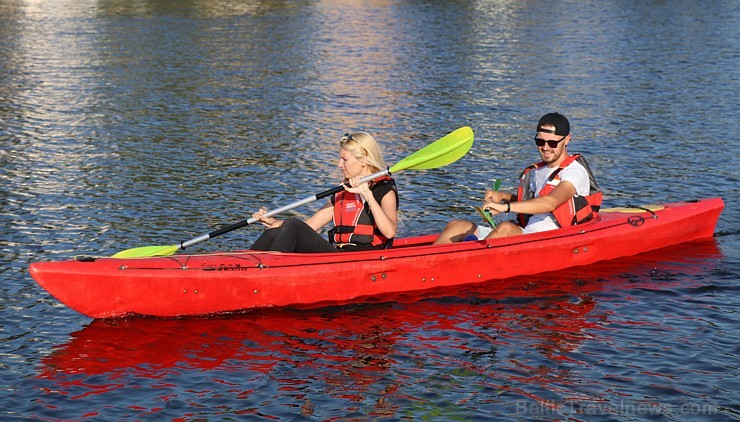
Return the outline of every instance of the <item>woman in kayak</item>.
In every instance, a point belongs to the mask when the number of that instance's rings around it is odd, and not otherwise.
[[[360,179],[386,168],[379,146],[374,138],[369,134],[362,131],[341,137],[338,166],[342,170],[344,178],[343,182],[344,190],[332,196],[324,206],[305,221],[295,218],[288,218],[283,221],[270,217],[265,217],[266,209],[261,209],[252,216],[268,227],[252,246],[252,250],[262,250],[311,253],[323,252],[354,251],[389,248],[396,234],[398,218],[398,195],[394,180],[388,176],[370,182],[360,183]],[[332,221],[334,226],[329,232],[329,241],[317,232]]]

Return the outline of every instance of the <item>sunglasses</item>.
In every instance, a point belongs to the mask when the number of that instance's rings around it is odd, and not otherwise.
[[[346,142],[353,141],[355,141],[354,137],[349,133],[345,133],[342,140]]]
[[[568,135],[567,135],[562,138],[558,140],[546,140],[539,138],[535,135],[534,140],[537,146],[540,147],[544,146],[546,144],[551,148],[557,148],[558,144],[564,140]]]

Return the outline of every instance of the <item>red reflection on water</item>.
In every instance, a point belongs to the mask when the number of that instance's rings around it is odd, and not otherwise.
[[[233,383],[214,374],[207,383],[223,384],[227,388],[241,388],[239,398],[248,402],[250,396],[249,381],[266,375],[279,384],[278,390],[295,394],[308,384],[321,382],[329,396],[360,403],[366,390],[396,366],[406,366],[402,372],[409,377],[389,383],[376,406],[376,415],[394,415],[398,406],[386,402],[387,396],[396,396],[399,385],[415,383],[412,373],[425,370],[425,359],[440,353],[439,348],[455,348],[455,354],[476,358],[437,360],[436,365],[458,366],[489,380],[489,386],[548,404],[532,386],[553,389],[571,384],[567,371],[557,371],[558,363],[578,363],[572,354],[597,331],[608,330],[603,323],[609,316],[605,313],[591,314],[598,302],[593,293],[622,288],[663,289],[692,287],[686,275],[706,271],[706,265],[694,265],[720,257],[715,241],[702,241],[559,273],[520,278],[385,298],[394,302],[305,311],[295,310],[261,311],[219,318],[170,320],[146,319],[100,320],[71,335],[72,339],[44,359],[39,378],[55,380],[55,392],[70,395],[73,400],[108,393],[123,387],[132,376],[171,384],[173,375],[214,370],[245,374],[244,383]],[[285,374],[285,368],[310,367],[311,379],[297,379]],[[532,351],[529,355],[499,356],[495,350],[512,346]],[[307,398],[300,412],[310,416],[313,406]],[[206,384],[202,395],[220,387]],[[160,408],[151,407],[148,411],[156,413]],[[683,276],[672,279],[674,272]],[[478,358],[488,353],[488,360]]]

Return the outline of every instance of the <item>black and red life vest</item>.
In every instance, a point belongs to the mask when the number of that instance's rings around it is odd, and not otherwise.
[[[377,228],[371,212],[360,194],[353,193],[343,190],[334,195],[332,199],[334,206],[333,222],[334,226],[329,232],[329,241],[336,244],[352,244],[360,246],[369,246],[378,247],[385,244],[389,241]],[[388,176],[371,182],[371,190],[379,203],[383,199],[376,196],[376,189],[380,188],[382,184],[390,184],[389,188],[395,193],[396,189],[394,180]]]
[[[596,217],[601,206],[603,197],[591,170],[584,157],[579,154],[574,154],[562,162],[552,173],[548,178],[546,185],[539,191],[539,196],[545,196],[552,192],[559,183],[562,170],[575,161],[581,164],[587,171],[590,184],[588,196],[576,195],[554,210],[553,215],[561,227],[567,227],[572,226],[590,221]],[[545,166],[544,161],[530,166],[524,169],[520,177],[520,182],[516,200],[521,201],[533,198],[534,194],[530,184],[531,170]],[[517,219],[521,227],[525,227],[531,215],[527,214],[518,214]]]

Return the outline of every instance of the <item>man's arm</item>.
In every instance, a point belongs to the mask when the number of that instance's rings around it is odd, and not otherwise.
[[[517,200],[516,195],[506,192],[499,191],[495,191],[487,188],[484,198],[483,203],[494,202],[512,202]]]
[[[494,215],[507,212],[519,213],[532,215],[537,214],[550,213],[567,201],[576,194],[576,190],[572,183],[565,181],[561,181],[555,189],[550,194],[543,196],[519,202],[511,202],[503,199],[504,203],[495,200],[495,195],[491,195],[494,201],[486,202],[482,208],[494,212]],[[511,194],[502,195],[502,197],[507,196],[511,198]],[[490,192],[502,194],[502,192]]]

